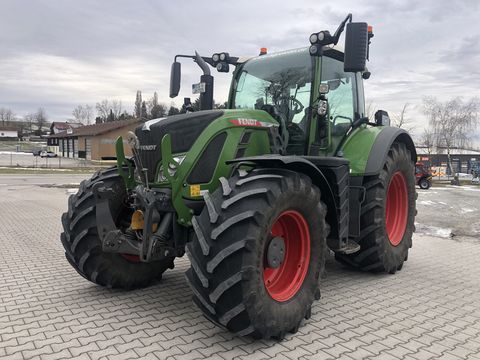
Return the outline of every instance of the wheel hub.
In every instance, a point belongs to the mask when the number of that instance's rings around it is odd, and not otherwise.
[[[271,298],[279,302],[284,302],[294,297],[301,288],[308,271],[310,260],[310,240],[309,227],[306,220],[300,212],[293,210],[287,210],[280,214],[272,225],[270,232],[271,240],[265,249],[263,277],[265,287]],[[283,255],[281,250],[283,247]]]
[[[285,256],[285,241],[281,236],[277,236],[272,238],[268,246],[267,251],[267,263],[269,268],[275,269],[280,267],[284,260]]]

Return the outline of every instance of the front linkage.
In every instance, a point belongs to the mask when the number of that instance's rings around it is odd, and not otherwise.
[[[166,258],[183,256],[185,244],[188,236],[188,229],[178,224],[172,189],[177,188],[174,186],[175,178],[169,175],[169,179],[172,183],[172,188],[163,187],[159,188],[150,188],[148,183],[138,170],[138,160],[135,156],[135,150],[133,161],[137,166],[133,167],[131,161],[125,158],[122,138],[120,137],[116,142],[118,172],[124,180],[128,195],[126,200],[127,206],[133,210],[132,221],[129,227],[124,231],[118,228],[110,210],[110,202],[116,195],[113,189],[105,186],[103,182],[96,183],[92,188],[96,204],[96,219],[98,233],[102,242],[102,251],[110,253],[116,253],[137,256],[141,262],[151,262],[161,260]],[[162,151],[163,157],[162,161],[167,166],[174,161],[169,149],[170,143],[170,136],[166,135],[162,141]],[[190,219],[191,211],[181,201],[180,211]],[[134,171],[138,171],[137,177],[144,180],[144,184],[137,184]]]

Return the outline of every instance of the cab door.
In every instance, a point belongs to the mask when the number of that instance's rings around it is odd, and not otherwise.
[[[344,72],[343,67],[343,62],[337,57],[325,55],[321,58],[320,83],[328,85],[328,93],[324,95],[328,103],[328,113],[324,121],[315,113],[316,126],[314,130],[314,138],[311,150],[317,154],[312,153],[311,155],[318,155],[331,156],[335,155],[342,140],[351,126],[354,120],[364,115],[363,82],[359,73]]]

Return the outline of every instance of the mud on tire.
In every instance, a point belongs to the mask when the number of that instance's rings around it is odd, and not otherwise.
[[[366,271],[394,273],[402,269],[404,261],[408,259],[408,252],[412,245],[412,235],[414,231],[414,220],[416,213],[415,203],[417,195],[415,189],[414,164],[411,159],[411,155],[405,144],[394,142],[389,152],[385,164],[379,175],[364,178],[364,186],[366,190],[366,196],[361,209],[361,232],[359,242],[361,249],[356,253],[348,255],[335,253],[336,260],[346,265]],[[388,193],[390,184],[396,183],[398,177],[403,177],[406,188],[408,203],[406,207],[406,222],[404,227],[403,236],[391,231],[391,240],[389,236],[386,213]],[[393,204],[390,211],[395,211]]]
[[[91,187],[102,180],[107,187],[112,187],[118,195],[110,204],[110,209],[115,216],[117,226],[127,225],[130,218],[130,210],[125,205],[126,190],[122,179],[118,174],[117,167],[98,172],[90,179],[81,182],[78,193],[70,196],[68,203],[68,211],[62,215],[63,232],[61,234],[61,241],[64,248],[66,257],[69,262],[79,274],[88,280],[99,285],[114,288],[130,289],[144,287],[161,278],[163,272],[168,268],[173,268],[173,258],[158,262],[146,263],[131,261],[119,254],[103,252],[101,241],[97,232],[95,209],[95,198]]]
[[[229,179],[220,178],[221,186],[212,194],[205,194],[206,205],[200,216],[193,218],[193,225],[196,234],[193,241],[187,245],[187,253],[191,262],[191,268],[187,271],[186,276],[193,293],[193,299],[208,319],[241,336],[249,335],[258,338],[282,338],[288,332],[296,332],[303,318],[310,318],[312,300],[320,298],[319,283],[321,274],[324,268],[328,227],[325,222],[326,209],[320,200],[320,190],[313,185],[307,176],[285,170],[259,169],[243,175],[238,174]],[[274,291],[267,288],[264,271],[266,246],[272,237],[272,224],[276,224],[283,214],[291,214],[304,219],[309,238],[309,263],[304,265],[305,273],[304,278],[295,289],[291,288],[286,300],[278,301],[274,299]],[[286,264],[289,249],[287,245],[285,261]]]

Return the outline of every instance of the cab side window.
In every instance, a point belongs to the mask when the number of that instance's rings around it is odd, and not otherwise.
[[[345,73],[343,70],[343,63],[337,60],[325,56],[322,60],[322,83],[329,84],[329,91],[326,96],[328,101],[329,109],[329,119],[332,136],[343,136],[354,119],[354,108],[356,99],[355,92],[355,73]]]

